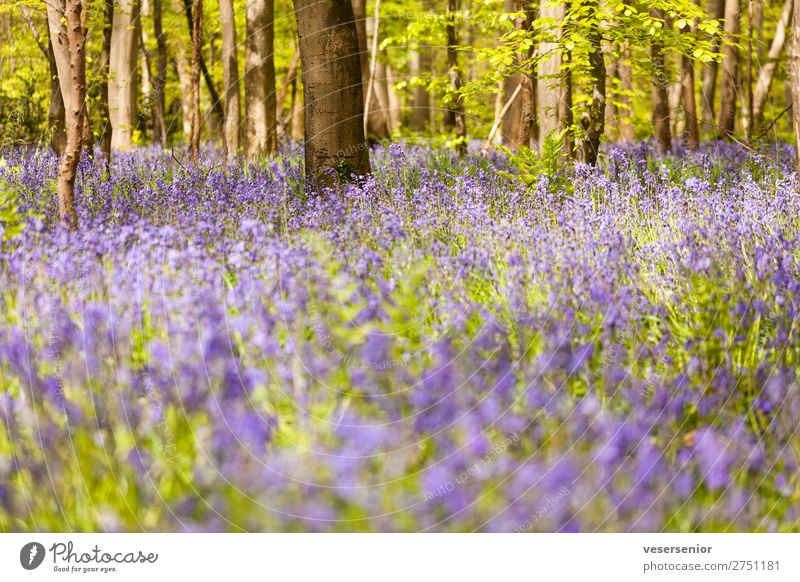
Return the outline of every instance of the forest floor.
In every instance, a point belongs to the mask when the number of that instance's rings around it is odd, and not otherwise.
[[[77,198],[81,227],[77,234],[53,228],[55,158],[7,152],[0,168],[2,251],[0,255],[0,531],[188,530],[319,531],[800,531],[800,392],[798,388],[800,288],[800,199],[792,149],[781,147],[757,152],[715,143],[696,153],[657,158],[642,145],[607,151],[599,168],[569,166],[552,173],[522,175],[501,155],[458,160],[445,151],[395,147],[373,151],[374,176],[363,183],[311,194],[303,191],[301,160],[293,156],[246,168],[219,168],[209,157],[187,169],[159,151],[143,150],[117,158],[110,180],[90,158],[81,162]]]

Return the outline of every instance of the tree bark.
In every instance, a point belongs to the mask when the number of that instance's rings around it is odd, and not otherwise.
[[[167,75],[167,51],[166,38],[163,31],[162,20],[162,0],[153,0],[153,13],[154,33],[157,44],[157,72],[154,84],[155,117],[154,122],[154,141],[159,143],[165,148],[167,144],[167,131],[165,117],[165,90]]]
[[[277,149],[277,131],[274,50],[274,0],[247,0],[246,11],[245,68],[245,155],[249,158],[274,154]]]
[[[224,140],[228,164],[232,164],[238,154],[239,146],[240,104],[240,92],[238,67],[236,29],[234,14],[233,0],[219,0],[220,19],[222,35],[222,57],[225,101],[224,128]]]
[[[48,37],[48,62],[50,74],[50,88],[51,98],[48,110],[48,126],[50,133],[50,144],[52,149],[59,157],[63,155],[66,145],[66,124],[65,120],[66,112],[55,59],[53,52],[52,41]]]
[[[668,91],[669,85],[669,79],[667,74],[663,46],[660,42],[652,41],[651,46],[651,58],[653,69],[652,85],[653,111],[652,120],[657,150],[659,154],[663,155],[671,150],[670,108]],[[663,19],[663,12],[659,10],[652,10],[651,15],[655,18]]]
[[[110,60],[114,12],[114,0],[104,0],[103,36],[100,63],[101,68],[99,94],[99,113],[102,126],[101,137],[101,149],[107,168],[110,168],[112,139],[112,128],[109,107]]]
[[[224,110],[223,105],[205,61],[202,50],[202,46],[203,42],[201,37],[199,67],[208,92],[211,105],[211,111],[213,115],[215,125],[222,131],[224,123]],[[190,35],[190,39],[193,43],[193,26],[194,21],[193,10],[193,0],[184,0],[184,10]]]
[[[701,95],[703,114],[703,119],[706,123],[713,124],[716,118],[716,110],[715,106],[716,94],[716,88],[719,65],[716,61],[712,61],[704,66],[703,73],[703,80],[701,90]],[[725,0],[708,0],[708,10],[709,16],[715,20],[720,20],[724,18],[725,14]],[[719,39],[715,37],[712,41],[711,52],[715,54],[719,53],[720,49],[720,43]]]
[[[624,114],[619,114],[620,134],[623,140],[627,142],[632,142],[635,138],[635,130],[633,122],[633,101],[632,97],[634,89],[631,62],[631,53],[630,49],[627,45],[622,51],[622,58],[619,64],[618,71],[622,93],[620,100]]]
[[[78,228],[78,219],[74,201],[74,189],[78,165],[82,153],[84,121],[85,117],[84,111],[86,95],[86,78],[85,35],[82,0],[66,0],[62,17],[66,32],[66,51],[68,58],[69,82],[61,82],[62,88],[68,87],[69,98],[64,100],[69,102],[66,118],[66,146],[58,168],[57,188],[60,220],[62,225],[73,230]]]
[[[754,131],[758,131],[763,123],[766,105],[769,95],[769,90],[783,50],[786,42],[786,33],[792,19],[793,7],[793,0],[786,0],[783,7],[780,18],[777,24],[775,35],[769,49],[766,61],[759,73],[754,92],[754,104],[753,109]]]
[[[562,61],[559,48],[561,29],[559,24],[551,37],[546,41],[540,42],[540,53],[542,60],[539,65],[538,86],[539,116],[540,131],[543,139],[552,132],[563,128],[564,118],[564,113],[561,109],[561,97],[562,73],[561,69]],[[541,0],[541,7],[540,14],[542,18],[552,18],[558,23],[563,22],[565,5],[561,3],[555,5],[549,0]]]
[[[739,78],[739,54],[738,47],[734,45],[724,47],[724,57],[722,63],[722,71],[720,103],[719,129],[722,137],[727,140],[731,140],[734,136],[736,115],[737,89]],[[725,0],[725,22],[724,31],[731,37],[738,36],[740,29],[740,0]]]
[[[456,150],[460,158],[467,153],[466,131],[466,121],[463,101],[460,95],[460,91],[462,83],[462,75],[459,68],[457,48],[459,43],[454,20],[454,15],[458,8],[458,0],[448,0],[447,8],[448,18],[446,29],[448,74],[450,79],[450,87],[453,94],[453,101],[449,108],[456,138]]]
[[[796,163],[798,174],[800,176],[800,16],[800,0],[793,0],[793,12],[795,16],[792,25],[792,50],[790,66],[792,81],[791,85],[792,89],[792,115],[795,135],[796,151]]]
[[[591,80],[592,95],[588,111],[582,120],[583,127],[585,134],[582,146],[582,154],[583,162],[592,165],[596,165],[599,153],[599,149],[605,126],[606,77],[604,58],[602,50],[602,36],[598,24],[595,20],[589,27],[588,40],[590,44],[589,59],[589,72]]]
[[[137,28],[137,21],[139,17],[139,0],[118,0],[113,15],[111,44],[109,52],[109,73],[110,77],[108,87],[109,117],[112,128],[111,148],[116,149],[129,149],[133,142],[133,134],[137,124],[137,51],[138,47]]]
[[[684,107],[685,127],[688,148],[692,151],[696,151],[699,147],[699,131],[696,102],[695,93],[695,73],[694,62],[692,58],[685,55],[681,57],[681,78],[682,98]]]
[[[413,87],[412,94],[412,106],[410,123],[410,127],[413,131],[422,132],[429,126],[430,110],[430,101],[428,92],[425,86],[421,84],[418,84]],[[423,77],[430,74],[431,70],[431,60],[430,49],[425,46],[421,46],[411,54],[411,75],[414,77]]]
[[[368,89],[370,73],[370,54],[368,38],[366,7],[366,0],[352,0],[352,6],[354,15],[358,45],[359,60],[362,73],[362,93],[366,101],[369,93]],[[387,117],[379,101],[379,96],[374,92],[369,95],[370,102],[365,104],[367,130],[366,135],[372,141],[378,141],[388,139],[390,134]]]
[[[364,97],[362,90],[362,74],[358,52],[358,41],[351,2],[344,0],[294,0],[301,57],[304,95],[305,151],[305,173],[311,183],[334,183],[336,174],[343,179],[370,174],[369,152],[363,129]]]
[[[192,25],[191,30],[192,48],[191,71],[191,137],[190,142],[192,163],[196,163],[199,158],[199,154],[201,138],[200,88],[200,78],[201,74],[200,63],[202,56],[202,45],[203,41],[202,26],[203,5],[202,0],[192,0]]]

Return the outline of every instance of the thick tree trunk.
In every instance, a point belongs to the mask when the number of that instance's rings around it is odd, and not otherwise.
[[[363,129],[364,97],[362,90],[362,75],[358,51],[358,41],[351,2],[344,0],[294,0],[301,56],[304,98],[305,148],[305,172],[311,182],[333,183],[331,171],[342,179],[370,174],[369,152]]]
[[[79,224],[74,202],[74,189],[78,164],[82,153],[84,121],[85,117],[84,110],[86,95],[86,83],[85,32],[82,15],[84,9],[82,0],[66,0],[64,8],[63,21],[67,31],[66,37],[67,43],[66,52],[68,56],[69,83],[61,83],[62,87],[68,87],[69,95],[68,101],[70,105],[66,118],[66,146],[58,168],[57,188],[60,220],[63,226],[75,230]]]
[[[538,86],[539,122],[542,139],[552,132],[563,129],[564,112],[560,110],[561,98],[562,73],[561,69],[562,61],[559,49],[559,39],[561,35],[560,23],[553,32],[552,38],[540,43],[539,50],[542,60],[539,65]],[[541,0],[541,17],[554,19],[557,24],[564,20],[564,4],[554,4],[549,0]]]
[[[202,56],[203,33],[202,28],[203,5],[202,0],[192,0],[192,25],[191,30],[192,48],[191,71],[191,137],[190,141],[191,153],[191,159],[193,163],[198,162],[201,138],[200,88],[200,78],[201,74],[200,63]]]
[[[715,60],[703,66],[703,80],[701,90],[701,97],[704,122],[713,125],[716,118],[716,110],[715,106],[716,94],[716,88],[719,65]],[[708,13],[710,17],[716,20],[721,20],[725,14],[725,0],[708,0]],[[715,54],[719,53],[720,49],[720,43],[719,39],[715,37],[712,41],[711,51]]]
[[[792,81],[792,113],[795,136],[797,165],[798,176],[800,173],[800,16],[800,0],[793,0],[793,12],[795,16],[792,26],[792,50],[790,66]]]
[[[117,4],[113,13],[112,38],[110,50],[108,95],[109,103],[109,116],[112,128],[111,148],[116,149],[129,149],[133,142],[133,135],[137,122],[137,51],[138,47],[137,22],[139,15],[139,0],[117,0]]]
[[[240,95],[237,50],[236,30],[234,14],[233,0],[219,0],[220,19],[222,34],[222,57],[225,101],[224,130],[224,140],[228,163],[232,164],[238,154],[239,146],[240,104]]]
[[[736,107],[737,101],[737,87],[739,83],[739,54],[738,47],[734,45],[724,46],[724,57],[722,62],[720,96],[720,113],[718,125],[722,137],[727,140],[732,139],[735,133]],[[740,0],[725,0],[725,22],[724,31],[731,37],[738,36],[740,29]]]
[[[167,143],[167,131],[165,117],[165,90],[167,75],[167,51],[166,38],[163,31],[162,20],[162,0],[153,0],[153,13],[154,33],[157,44],[157,72],[153,88],[155,105],[154,109],[155,113],[154,126],[154,140],[162,145],[162,147],[166,147]]]
[[[99,94],[99,113],[102,126],[101,139],[101,149],[107,168],[110,168],[112,141],[112,128],[109,107],[110,61],[114,13],[114,0],[104,0],[103,37],[100,64],[101,68]]]
[[[370,54],[368,38],[366,7],[366,0],[352,0],[352,4],[358,41],[358,49],[360,65],[362,73],[362,94],[366,100],[368,92],[370,65]],[[374,141],[389,139],[389,128],[387,118],[379,100],[378,94],[373,92],[370,96],[370,103],[365,108],[367,119],[367,137]]]
[[[635,138],[635,130],[633,122],[633,81],[630,48],[626,46],[622,51],[622,57],[618,66],[618,71],[622,93],[620,97],[621,109],[618,115],[620,127],[620,135],[623,140],[627,142],[632,142]]]
[[[277,149],[277,132],[274,53],[274,0],[247,0],[246,11],[245,68],[245,155],[249,158],[274,154]]]
[[[682,98],[684,107],[685,129],[688,148],[692,151],[696,151],[699,147],[699,131],[696,102],[695,93],[695,72],[693,59],[688,56],[681,56],[681,78]]]
[[[589,59],[589,72],[591,80],[592,94],[588,111],[582,120],[583,129],[585,134],[582,146],[582,161],[591,165],[596,165],[601,141],[605,129],[606,81],[606,75],[604,58],[602,50],[602,36],[598,24],[595,20],[589,27],[588,40],[590,44]]]
[[[446,27],[448,72],[450,81],[450,88],[453,94],[453,101],[449,107],[456,136],[456,150],[459,156],[463,156],[467,152],[466,131],[466,121],[463,101],[460,95],[462,80],[462,74],[459,68],[457,48],[459,43],[454,20],[454,15],[458,8],[458,0],[448,0],[447,8],[448,16],[448,23]]]
[[[662,155],[670,151],[671,147],[670,108],[668,91],[669,85],[669,80],[666,69],[664,50],[662,44],[654,41],[651,45],[651,58],[653,69],[652,85],[653,105],[653,113],[652,120],[657,150]],[[659,10],[652,10],[652,16],[663,20],[663,13]]]
[[[760,71],[754,92],[754,104],[753,109],[754,131],[758,130],[763,123],[766,103],[768,99],[771,84],[786,42],[786,33],[792,19],[793,5],[793,0],[786,0],[783,7],[773,40],[770,46],[766,61]]]

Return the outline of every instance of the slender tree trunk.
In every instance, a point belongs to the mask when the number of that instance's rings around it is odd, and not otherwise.
[[[31,16],[30,10],[22,4],[20,8],[38,47],[48,62],[50,77],[50,90],[51,98],[48,108],[48,128],[51,148],[60,157],[63,153],[66,144],[65,121],[65,108],[58,76],[58,69],[52,43],[51,36],[48,31],[46,42],[41,36]]]
[[[167,51],[166,38],[163,31],[162,20],[162,0],[153,0],[153,15],[154,33],[157,44],[157,73],[154,85],[154,109],[155,113],[154,126],[154,140],[161,144],[165,148],[167,144],[167,132],[165,116],[165,91],[167,75]]]
[[[722,71],[720,105],[719,127],[722,137],[727,140],[732,139],[735,133],[735,129],[737,94],[737,87],[739,83],[739,54],[738,47],[734,45],[724,46],[724,57],[722,63]],[[725,0],[725,23],[724,30],[731,37],[738,36],[740,29],[740,0]]]
[[[699,147],[699,131],[696,102],[695,93],[695,72],[693,59],[688,56],[681,56],[681,87],[682,87],[685,123],[685,128],[688,148],[692,151],[696,151]]]
[[[274,55],[274,4],[273,0],[247,0],[245,52],[245,155],[249,158],[274,154],[277,149],[277,129]]]
[[[553,4],[550,0],[541,0],[540,14],[542,18],[553,19],[557,24],[555,29],[546,41],[540,42],[539,51],[542,59],[539,64],[538,87],[539,113],[539,124],[543,140],[551,132],[559,130],[563,127],[563,116],[564,112],[560,110],[561,79],[562,73],[561,69],[562,61],[559,50],[560,25],[564,18],[564,3]]]
[[[582,157],[584,162],[591,165],[596,165],[598,157],[601,140],[604,133],[605,125],[606,85],[604,56],[602,50],[602,37],[598,23],[595,21],[590,24],[588,38],[590,46],[589,57],[589,71],[591,80],[592,94],[588,111],[581,122],[585,133],[584,141],[582,145]]]
[[[633,101],[632,97],[634,88],[633,83],[630,48],[626,46],[622,51],[622,58],[618,67],[618,71],[622,93],[620,97],[621,109],[620,116],[620,134],[624,142],[633,142],[635,138],[635,130],[633,122]]]
[[[370,54],[368,38],[366,6],[366,0],[352,0],[352,4],[358,41],[358,49],[362,78],[362,94],[366,100],[368,92],[370,65]],[[384,140],[389,138],[389,129],[387,120],[376,93],[371,93],[369,104],[365,106],[367,121],[367,137],[372,141]]]
[[[109,70],[110,78],[108,87],[109,113],[112,129],[112,139],[111,148],[116,149],[128,149],[132,146],[133,134],[137,124],[137,67],[138,55],[137,21],[139,17],[139,0],[118,0],[113,14],[112,37],[110,52]]]
[[[566,130],[564,141],[564,147],[567,154],[574,159],[577,154],[575,144],[573,127],[574,123],[573,103],[572,94],[572,71],[570,67],[572,63],[572,53],[568,50],[563,53],[564,68],[563,75],[563,81],[560,99],[559,109],[562,113],[563,123]]]
[[[177,53],[175,60],[175,67],[177,74],[180,87],[180,96],[182,120],[182,133],[184,141],[188,144],[191,140],[192,108],[192,103],[191,64],[185,52],[182,50]]]
[[[425,86],[418,84],[413,87],[412,94],[412,106],[410,123],[410,127],[413,131],[422,132],[428,127],[430,115],[430,101],[428,92]],[[430,48],[422,46],[412,53],[411,58],[411,73],[413,77],[424,77],[430,74],[431,70]]]
[[[296,78],[300,57],[299,50],[296,50],[288,67],[286,75],[283,82],[278,90],[276,100],[277,132],[277,136],[279,144],[285,140],[287,133],[286,129],[291,126],[291,122],[294,94],[296,90]],[[284,113],[284,108],[287,94],[291,88],[292,96],[292,102],[290,103],[288,115]]]
[[[50,133],[50,145],[53,150],[59,157],[63,155],[66,145],[66,133],[65,120],[66,112],[55,59],[52,43],[48,35],[48,62],[50,73],[50,88],[51,98],[48,110],[48,126]]]
[[[362,75],[358,51],[358,41],[351,2],[339,0],[294,0],[301,56],[304,97],[305,147],[305,172],[310,182],[333,183],[331,171],[343,179],[370,174],[369,152],[363,129],[364,97],[362,90]]]
[[[758,130],[763,123],[765,108],[768,99],[771,84],[786,42],[786,33],[792,19],[793,5],[793,0],[785,0],[780,18],[777,24],[775,35],[769,49],[766,61],[760,70],[754,93],[754,105],[753,109],[754,131]]]
[[[455,13],[458,9],[458,0],[448,0],[447,8],[448,16],[448,23],[446,27],[447,45],[447,60],[449,72],[450,84],[454,102],[449,106],[452,113],[452,119],[457,141],[456,150],[460,157],[466,154],[467,148],[466,123],[463,99],[461,98],[460,93],[462,82],[462,74],[459,68],[457,48],[459,43],[454,21]]]
[[[200,61],[202,57],[203,34],[202,27],[203,5],[202,0],[192,0],[192,25],[191,30],[192,48],[191,71],[191,137],[190,141],[191,153],[191,159],[193,163],[198,162],[201,138],[200,88]]]
[[[792,113],[794,129],[796,141],[796,154],[798,175],[800,176],[800,16],[800,0],[793,0],[793,12],[795,16],[792,25],[792,49],[790,67],[792,81],[791,85],[792,89]]]
[[[653,115],[652,120],[657,150],[662,155],[670,151],[671,146],[670,110],[668,93],[669,81],[666,69],[665,58],[662,44],[654,41],[651,44],[651,59],[653,67],[652,85],[653,89]],[[663,19],[663,12],[654,9],[650,14],[655,18]]]
[[[214,123],[221,132],[224,125],[224,110],[222,100],[217,91],[212,78],[205,61],[202,50],[203,42],[201,37],[199,67],[208,92],[211,105],[211,109],[214,119]],[[193,42],[193,30],[194,26],[193,5],[193,0],[184,0],[184,11],[186,18],[191,41]]]
[[[58,167],[57,187],[60,219],[63,226],[75,230],[79,224],[74,202],[74,189],[78,164],[82,153],[84,118],[84,110],[86,95],[86,83],[85,32],[82,15],[84,9],[82,0],[66,0],[63,17],[66,30],[67,49],[70,79],[68,83],[62,83],[62,88],[67,87],[70,93],[68,101],[70,105],[66,118],[66,131],[67,137],[65,150]]]
[[[508,76],[503,83],[504,100],[501,95],[501,101],[509,104],[502,121],[502,144],[510,148],[516,150],[520,144],[521,116],[520,114],[521,110],[519,93],[522,89],[524,79],[521,73],[515,72]],[[510,13],[514,12],[516,7],[516,0],[505,0],[504,4],[505,12]],[[511,99],[511,94],[516,94],[515,98]]]
[[[224,131],[224,138],[228,164],[232,164],[238,154],[239,145],[240,107],[240,97],[236,32],[234,13],[233,0],[219,0],[220,19],[222,34],[222,56],[225,100]]]
[[[107,169],[110,169],[112,142],[112,127],[109,106],[109,97],[110,71],[109,66],[110,62],[114,11],[114,0],[104,0],[104,11],[103,38],[101,56],[101,67],[99,97],[100,118],[102,123],[101,142],[101,148],[105,161]]]
[[[701,95],[703,114],[703,120],[707,123],[713,125],[716,118],[716,88],[719,65],[716,61],[712,61],[704,66],[703,71],[703,80],[701,90]],[[721,20],[725,14],[725,0],[708,0],[708,12],[710,17],[716,20]],[[712,54],[718,54],[721,48],[719,39],[715,37],[712,41],[711,50]]]

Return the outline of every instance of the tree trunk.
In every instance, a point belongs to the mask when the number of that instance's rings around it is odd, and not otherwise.
[[[50,145],[53,150],[59,157],[63,155],[66,145],[66,133],[65,120],[66,112],[60,84],[58,74],[52,43],[48,34],[48,62],[50,74],[50,88],[51,98],[48,110],[48,127],[50,134]]]
[[[793,0],[786,0],[784,4],[780,18],[777,24],[775,35],[769,49],[766,62],[760,70],[754,93],[754,104],[753,109],[754,131],[758,130],[763,123],[766,105],[769,95],[769,90],[783,50],[786,42],[786,33],[792,19],[793,5]]]
[[[225,100],[224,131],[224,140],[228,164],[232,164],[238,154],[239,144],[238,136],[240,121],[240,97],[236,32],[234,13],[233,0],[219,0],[220,19],[222,35],[222,56]]]
[[[653,69],[652,85],[653,111],[652,120],[657,150],[659,154],[663,155],[671,150],[670,108],[668,91],[669,85],[669,80],[666,69],[663,47],[661,43],[654,41],[651,44],[651,58]],[[650,14],[655,18],[663,19],[663,11],[653,9]]]
[[[185,52],[182,50],[175,56],[175,66],[180,87],[180,97],[182,120],[182,133],[184,142],[189,143],[191,139],[191,134],[192,102],[191,65]]]
[[[592,89],[592,96],[587,114],[583,118],[582,123],[585,134],[582,146],[582,161],[591,165],[596,165],[601,141],[605,127],[604,115],[605,111],[606,91],[605,65],[602,49],[602,36],[597,22],[593,21],[589,27],[588,40],[590,44],[589,56],[589,71]]]
[[[430,101],[428,91],[424,85],[418,84],[413,87],[412,94],[412,106],[410,123],[410,127],[413,131],[422,132],[429,126],[430,110]],[[412,52],[411,59],[411,73],[412,77],[425,77],[431,73],[431,67],[430,48],[423,46]]]
[[[696,151],[699,147],[699,131],[696,102],[695,93],[695,72],[693,59],[688,56],[681,56],[681,78],[682,98],[684,107],[685,127],[688,148],[692,151]]]
[[[333,183],[331,171],[343,179],[370,174],[369,152],[363,129],[364,97],[362,90],[362,75],[358,51],[358,41],[351,2],[339,0],[294,0],[301,56],[304,97],[305,149],[305,173],[310,182]]]
[[[631,53],[630,48],[626,46],[622,51],[622,58],[618,66],[618,72],[622,94],[620,98],[621,108],[625,110],[619,114],[620,134],[623,140],[627,142],[632,142],[635,138],[635,130],[633,122],[633,89],[634,91],[631,61]]]
[[[165,117],[165,90],[167,75],[167,51],[166,38],[163,31],[162,20],[162,0],[153,0],[153,13],[154,33],[157,44],[157,72],[154,87],[154,109],[155,113],[154,126],[154,141],[159,143],[165,148],[167,144],[167,131]]]
[[[456,151],[460,157],[467,153],[466,126],[464,104],[460,94],[462,75],[458,65],[458,37],[455,26],[454,15],[458,8],[458,0],[448,0],[447,8],[448,18],[446,29],[447,43],[447,60],[449,72],[450,88],[453,94],[453,101],[449,107],[456,136]]]
[[[368,91],[370,64],[370,55],[368,39],[366,7],[366,0],[352,0],[352,6],[354,15],[358,45],[359,60],[362,73],[362,94],[366,100]],[[367,112],[367,137],[374,142],[389,138],[389,129],[387,120],[377,96],[374,92],[370,97],[370,103],[364,108]]]
[[[557,24],[556,28],[546,41],[540,42],[540,54],[543,60],[539,64],[538,86],[539,118],[540,131],[543,139],[552,132],[562,129],[564,120],[564,112],[560,110],[562,77],[561,67],[562,63],[559,47],[561,32],[560,24],[564,19],[564,3],[554,4],[549,0],[541,0],[541,7],[540,14],[542,18],[552,18]]]
[[[790,67],[792,80],[792,113],[795,136],[796,149],[797,169],[798,175],[800,175],[800,16],[800,0],[793,0],[793,12],[795,16],[792,26],[792,50]]]
[[[735,128],[737,93],[737,87],[739,79],[739,54],[738,47],[734,45],[724,47],[724,57],[722,63],[722,71],[720,103],[719,129],[723,138],[727,140],[732,139],[735,133]],[[738,36],[740,28],[740,0],[725,0],[725,22],[724,31],[731,37]]]
[[[249,158],[274,154],[277,149],[277,131],[275,83],[274,50],[274,0],[247,0],[246,11],[245,68],[245,155]]]
[[[112,38],[109,54],[109,73],[110,77],[108,86],[109,116],[112,128],[111,148],[116,149],[129,149],[133,142],[133,135],[137,122],[137,51],[138,47],[137,28],[137,21],[139,17],[139,0],[117,0],[117,4],[113,13]]]
[[[101,149],[107,168],[110,168],[112,139],[112,128],[109,107],[109,97],[110,71],[109,67],[111,50],[114,10],[114,0],[104,0],[103,37],[100,64],[101,68],[99,94],[99,113],[102,126],[101,139]]]
[[[703,120],[707,123],[713,125],[716,118],[715,99],[716,101],[716,88],[719,65],[716,61],[712,61],[704,66],[703,73],[703,80],[701,90],[701,95],[703,114]],[[725,16],[725,0],[708,0],[708,12],[711,19],[720,20]],[[720,41],[716,36],[712,41],[711,52],[717,55],[720,51]]]
[[[66,0],[64,7],[63,22],[67,31],[66,38],[67,43],[66,50],[68,57],[69,82],[61,82],[62,90],[66,87],[69,92],[69,106],[66,117],[66,146],[59,164],[57,186],[60,221],[62,225],[70,229],[77,229],[78,220],[74,202],[74,189],[78,164],[82,153],[86,86],[85,32],[82,15],[83,9],[82,0]]]
[[[191,153],[191,159],[193,163],[198,162],[201,138],[200,88],[200,61],[202,57],[202,46],[203,42],[202,25],[203,5],[202,0],[192,0],[192,25],[191,30],[192,48],[191,71],[191,137],[190,141]]]
[[[201,37],[199,68],[208,91],[211,104],[211,110],[216,128],[221,132],[224,125],[224,110],[223,105],[205,61],[202,50],[203,41]],[[193,0],[184,0],[184,11],[190,36],[190,41],[193,41],[194,34],[193,31],[194,24],[193,7]],[[213,45],[212,47],[212,58],[213,56]],[[202,124],[202,115],[201,117],[201,126]]]

